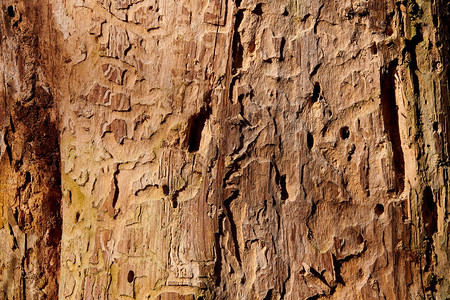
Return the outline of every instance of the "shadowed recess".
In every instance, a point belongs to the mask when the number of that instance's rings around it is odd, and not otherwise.
[[[202,134],[203,129],[206,121],[209,117],[211,113],[210,109],[203,107],[200,112],[190,117],[188,121],[187,132],[187,144],[186,146],[189,152],[194,152],[199,150]]]
[[[381,106],[385,132],[387,135],[392,145],[394,171],[396,179],[396,191],[399,195],[404,190],[404,180],[405,174],[404,163],[405,165],[403,151],[401,146],[401,142],[398,117],[398,108],[396,104],[395,87],[395,75],[398,62],[394,59],[387,68],[382,68],[380,73],[381,91]]]

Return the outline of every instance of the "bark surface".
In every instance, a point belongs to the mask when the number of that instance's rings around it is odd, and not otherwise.
[[[0,292],[0,299],[425,299],[446,299],[449,295],[448,219],[449,197],[449,4],[443,0],[344,0],[340,1],[258,0],[51,0],[47,1],[1,0],[0,107],[0,241]]]

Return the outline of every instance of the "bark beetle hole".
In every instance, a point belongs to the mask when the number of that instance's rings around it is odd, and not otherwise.
[[[340,137],[344,140],[348,139],[350,135],[349,127],[345,126],[340,129]]]
[[[202,134],[205,123],[211,113],[202,107],[202,110],[197,114],[193,116],[188,120],[187,133],[187,139],[188,143],[187,147],[189,152],[194,152],[199,150]]]
[[[163,193],[165,196],[169,195],[169,189],[168,185],[163,185],[162,187]]]
[[[9,17],[14,18],[15,16],[15,11],[13,6],[11,5],[12,6],[8,6],[7,11]]]
[[[357,240],[358,244],[362,244],[364,241],[363,237],[360,233],[357,238]]]
[[[314,85],[313,94],[311,98],[311,102],[313,103],[317,102],[317,101],[319,98],[321,90],[320,86],[318,82],[317,81]]]
[[[375,207],[375,212],[377,216],[379,216],[384,213],[384,206],[381,204],[377,204]]]
[[[76,217],[75,215],[76,221],[76,223],[78,223],[80,218],[80,212],[76,212]]]
[[[128,273],[127,280],[129,283],[133,282],[134,278],[134,271],[130,270]]]
[[[307,145],[308,149],[310,149],[311,150],[314,145],[314,139],[313,135],[309,132],[307,134]]]
[[[178,203],[177,200],[173,200],[172,202],[173,208],[177,208],[178,207]]]

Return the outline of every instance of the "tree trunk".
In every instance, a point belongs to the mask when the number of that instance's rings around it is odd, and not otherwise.
[[[449,295],[449,188],[448,175],[450,147],[449,102],[449,4],[444,0],[344,0],[340,1],[168,0],[1,0],[0,109],[0,241],[0,295],[0,299],[379,299],[446,299]]]

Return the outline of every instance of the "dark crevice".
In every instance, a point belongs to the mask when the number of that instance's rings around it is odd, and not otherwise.
[[[282,284],[282,289],[280,295],[280,299],[286,299],[287,288],[286,284],[290,281],[291,277],[291,268],[288,264],[287,272],[288,270],[288,274],[287,276],[284,280]]]
[[[332,256],[334,269],[336,278],[336,282],[344,286],[346,285],[341,274],[341,270],[344,263],[349,262],[350,260],[359,258],[365,253],[367,249],[365,245],[361,252],[354,254],[349,255],[341,259],[337,259],[335,255],[333,253]],[[358,237],[358,241],[360,239],[360,235],[363,241],[359,244],[365,243],[362,236],[361,233]],[[333,292],[334,292],[337,286],[336,284],[334,287],[333,285]]]
[[[348,150],[347,155],[347,161],[351,161],[353,155],[355,154],[356,148],[355,144],[351,144]],[[349,134],[347,137],[348,139]]]
[[[311,217],[315,214],[317,209],[317,205],[316,202],[312,202],[311,205],[311,209],[309,217]]]
[[[277,166],[273,161],[272,163],[273,168],[274,166],[275,174],[275,182],[279,188],[280,190],[281,196],[281,200],[285,200],[289,198],[289,195],[286,186],[286,175],[281,175],[279,170]]]
[[[272,299],[273,289],[269,289],[266,294],[266,295],[263,300],[270,300]]]
[[[437,132],[439,128],[439,123],[437,122],[433,122],[433,126],[432,124],[433,128],[433,131]]]
[[[13,244],[11,248],[13,249],[11,250],[15,250],[19,248],[18,243],[16,238],[12,227],[11,224],[7,224],[9,225],[10,234],[13,238]],[[17,218],[16,216],[16,220],[17,222]]]
[[[405,175],[404,166],[404,156],[401,143],[398,115],[398,108],[396,104],[395,87],[395,77],[397,65],[397,60],[394,60],[386,67],[382,69],[380,73],[381,91],[381,107],[385,131],[392,145],[393,156],[392,159],[396,181],[396,191],[398,194],[402,192],[404,188],[404,179]]]
[[[227,185],[227,181],[231,178],[231,174],[232,176],[238,169],[239,168],[238,161],[234,161],[234,163],[230,166],[228,170],[225,174],[222,181],[222,187],[225,189]]]
[[[194,152],[199,150],[202,134],[206,120],[208,119],[211,113],[211,109],[208,107],[202,107],[200,112],[190,117],[188,121],[186,140],[186,147],[189,152]]]
[[[11,4],[9,7],[8,5],[7,12],[9,17],[14,18],[15,16],[15,10],[13,6]]]
[[[332,255],[334,268],[336,280],[336,282],[344,286],[345,286],[345,282],[341,274],[342,262],[337,259],[333,253]]]
[[[169,195],[169,186],[167,184],[163,184],[165,185],[162,185],[163,194],[166,196]]]
[[[437,207],[434,201],[433,193],[431,187],[427,186],[424,191],[423,194],[422,213],[423,221],[426,231],[428,237],[431,238],[436,231],[437,233]]]
[[[112,207],[115,208],[115,206],[116,206],[119,194],[118,184],[117,175],[119,174],[119,170],[117,168],[113,175],[113,177],[112,186],[113,190]]]
[[[317,27],[320,22],[319,21],[321,17],[322,9],[324,8],[325,4],[321,4],[321,5],[318,9],[318,10],[315,22],[314,21],[314,26],[313,28],[314,34],[317,34]]]
[[[320,94],[321,90],[320,85],[317,81],[314,85],[313,92],[313,93],[310,99],[311,103],[314,103],[318,101],[319,99]]]
[[[321,63],[318,63],[314,68],[310,74],[310,77],[312,77],[317,74],[318,71],[321,65]]]
[[[12,154],[12,150],[10,144],[9,144],[7,136],[5,134],[4,138],[4,142],[6,146],[6,152],[8,156],[8,158],[10,165],[12,164],[13,160]]]
[[[285,48],[286,41],[284,37],[281,38],[280,47],[280,61],[283,61],[284,59],[284,46]]]
[[[24,186],[28,185],[31,181],[31,175],[29,171],[26,171],[25,176],[25,181]]]
[[[224,206],[226,213],[226,215],[229,221],[231,234],[232,238],[233,239],[235,256],[240,266],[242,263],[240,255],[240,252],[237,235],[237,227],[234,221],[233,214],[230,206],[233,200],[235,200],[239,195],[239,191],[237,190],[233,192],[233,194],[224,201]]]
[[[434,252],[433,249],[432,242],[429,238],[425,239],[425,266],[423,267],[423,271],[426,272],[430,271],[430,270],[432,266],[432,257]]]
[[[361,233],[359,235],[358,233],[357,240],[358,244],[363,244],[364,243],[364,239]]]
[[[372,54],[375,55],[377,54],[378,50],[377,51],[377,46],[376,42],[373,42],[373,43],[370,48]]]
[[[263,3],[258,3],[255,8],[255,9],[252,10],[252,13],[257,14],[255,15],[261,16],[263,14],[262,7]]]
[[[234,41],[233,46],[233,59],[232,63],[233,73],[235,73],[238,69],[242,68],[243,60],[243,47],[240,40],[240,34],[236,32],[235,31],[235,36],[233,40]]]
[[[350,137],[350,131],[348,126],[345,126],[340,129],[340,136],[342,140],[346,140],[347,139]]]
[[[244,16],[244,14],[243,14],[245,10],[243,9],[239,9],[235,16],[235,20],[234,27],[235,32],[239,30],[238,29],[240,26],[243,20]]]
[[[323,275],[313,268],[311,266],[309,270],[310,271],[312,275],[313,275],[317,278],[323,283],[327,286],[331,288],[331,287]]]
[[[436,276],[433,274],[429,277],[431,277],[427,286],[425,289],[425,291],[430,291],[432,295],[432,298],[430,299],[436,299],[434,296],[435,292],[436,294],[438,290],[437,287],[439,283],[440,285],[440,280],[438,280]]]
[[[314,144],[314,139],[313,135],[309,132],[307,134],[307,146],[310,151],[313,148]]]
[[[218,217],[218,232],[214,234],[215,240],[215,255],[216,253],[214,270],[215,278],[215,284],[216,286],[220,286],[221,281],[222,261],[222,252],[221,248],[220,237],[223,236],[223,215],[222,215]]]
[[[178,198],[181,192],[182,192],[186,189],[186,185],[184,185],[181,189],[175,190],[172,194],[170,198],[171,198],[173,208],[177,208],[178,206]],[[170,191],[167,193],[170,194]]]
[[[289,195],[286,186],[286,175],[282,175],[280,179],[281,196],[281,200],[285,200],[289,198]]]
[[[433,14],[432,19],[433,25],[436,27],[438,27],[438,19],[437,15]]]
[[[378,217],[382,214],[384,213],[384,206],[382,204],[378,204],[375,206],[375,210],[374,208],[375,213]]]
[[[238,10],[235,17],[234,32],[233,36],[232,51],[232,69],[234,74],[238,69],[242,68],[243,58],[243,47],[241,41],[240,35],[238,30],[241,23],[244,17],[243,10]]]
[[[10,114],[10,121],[9,123],[11,130],[12,133],[15,133],[16,129],[15,131],[15,127],[12,116]]]

